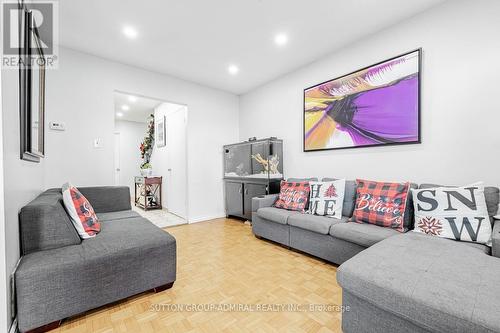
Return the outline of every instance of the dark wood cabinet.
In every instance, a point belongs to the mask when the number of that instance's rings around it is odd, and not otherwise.
[[[279,181],[272,182],[264,181],[266,182],[251,181],[225,180],[225,196],[226,216],[231,216],[243,218],[248,220],[252,220],[252,198],[257,196],[275,193],[279,193]]]
[[[244,218],[251,220],[252,218],[252,198],[258,196],[267,194],[267,184],[261,184],[245,183],[243,193],[243,206]]]
[[[243,187],[243,183],[239,182],[226,181],[225,184],[226,206],[226,216],[241,216],[243,211],[243,203],[242,199]]]
[[[151,177],[137,176],[134,178],[135,186],[135,193],[134,198],[135,206],[139,207],[145,210],[156,209],[162,209],[162,177]]]

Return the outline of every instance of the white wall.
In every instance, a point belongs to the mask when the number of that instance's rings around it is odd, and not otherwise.
[[[166,146],[159,148],[155,142],[151,160],[153,173],[163,177],[162,195],[163,205],[173,213],[195,222],[203,220],[203,216],[198,217],[194,220],[190,219],[186,211],[186,206],[182,207],[179,198],[186,198],[187,192],[185,186],[186,180],[186,154],[185,150],[187,145],[186,138],[186,134],[185,121],[187,117],[179,117],[173,116],[179,112],[182,112],[184,116],[188,115],[186,106],[170,103],[161,103],[155,110],[155,128],[157,128],[156,122],[165,116],[166,130]],[[173,186],[175,189],[175,197],[169,195],[172,191]],[[180,146],[174,147],[172,142],[175,142]],[[200,150],[195,152],[199,154]],[[172,178],[177,177],[177,179]]]
[[[4,186],[6,197],[4,205],[5,213],[6,278],[8,280],[12,271],[18,260],[20,251],[19,239],[18,214],[20,208],[36,197],[44,189],[44,174],[45,160],[38,163],[29,162],[20,160],[19,105],[19,99],[18,90],[19,86],[18,77],[18,71],[14,70],[2,70],[2,98],[3,144]],[[10,319],[10,305],[7,309]],[[9,288],[7,289],[8,298],[10,296]]]
[[[8,330],[7,308],[8,304],[7,299],[7,291],[8,287],[6,270],[6,249],[5,242],[6,244],[4,203],[4,197],[3,152],[3,138],[2,117],[0,117],[0,238],[3,242],[0,242],[0,330],[2,326]],[[3,114],[2,110],[2,71],[0,71],[0,114]]]
[[[69,179],[76,185],[101,185],[114,183],[113,134],[114,130],[113,91],[124,91],[161,100],[187,105],[189,110],[188,135],[188,165],[190,216],[193,220],[224,216],[222,176],[222,145],[238,140],[238,96],[185,81],[169,76],[151,72],[120,64],[64,48],[60,48],[59,69],[47,73],[47,121],[64,121],[68,130],[62,132],[48,131],[47,136],[47,150],[45,162],[45,187],[58,186]],[[103,148],[93,149],[93,140],[99,136],[103,143]]]
[[[359,177],[382,180],[406,180],[464,184],[480,180],[496,185],[500,184],[499,159],[500,138],[498,131],[500,120],[500,108],[497,99],[499,89],[497,84],[500,71],[500,19],[500,0],[467,0],[463,1],[449,1],[443,5],[353,44],[331,55],[242,96],[240,100],[240,138],[277,136],[284,139],[284,167],[286,176],[334,176],[352,179]],[[422,144],[401,146],[364,148],[303,153],[302,145],[303,88],[310,86],[345,74],[418,47],[423,47],[422,97],[421,114]],[[335,38],[327,34],[326,38]]]
[[[119,156],[120,171],[119,178],[119,185],[129,186],[131,192],[131,196],[133,199],[134,181],[134,177],[140,175],[140,165],[142,161],[139,148],[140,144],[144,138],[147,130],[147,123],[145,123],[121,120],[115,120],[115,133],[120,133]]]

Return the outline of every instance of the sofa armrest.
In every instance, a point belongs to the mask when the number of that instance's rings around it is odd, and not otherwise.
[[[500,258],[500,220],[494,220],[492,235],[492,255],[496,257]]]
[[[96,213],[102,213],[119,211],[131,209],[131,200],[129,187],[125,186],[97,186],[95,187],[78,187],[78,189],[89,201]]]
[[[277,199],[279,195],[280,194],[269,194],[271,195],[267,195],[255,197],[252,198],[252,212],[255,212],[259,209],[265,207],[270,207],[274,204]]]

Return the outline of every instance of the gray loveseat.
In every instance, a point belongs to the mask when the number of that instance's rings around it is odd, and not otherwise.
[[[131,210],[130,193],[128,187],[85,187],[79,189],[92,205],[101,222],[101,232],[94,238],[81,240],[71,222],[62,202],[61,189],[51,189],[44,192],[22,209],[19,215],[22,257],[15,275],[18,327],[22,333],[39,328],[43,331],[58,326],[60,320],[148,290],[160,291],[171,287],[176,279],[176,242],[174,237]]]
[[[355,185],[353,181],[347,181],[342,220],[338,220],[283,210],[271,207],[278,195],[272,195],[253,199],[253,231],[256,236],[272,240],[340,265],[337,271],[337,279],[343,290],[343,304],[346,310],[342,317],[342,328],[345,333],[437,332],[500,332],[500,220],[494,221],[493,216],[497,214],[500,197],[498,187],[485,187],[485,193],[489,214],[494,222],[491,248],[485,245],[456,241],[409,232],[403,234],[393,230],[372,225],[347,222],[352,213],[355,196]],[[410,197],[404,222],[412,229],[413,203]],[[438,186],[431,184],[421,184],[420,188]]]

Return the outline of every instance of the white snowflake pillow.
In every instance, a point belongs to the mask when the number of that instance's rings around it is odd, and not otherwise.
[[[481,182],[472,185],[461,187],[445,187],[418,189],[412,189],[415,212],[415,227],[414,231],[430,235],[462,241],[474,242],[483,244],[490,245],[492,230],[490,219],[488,214],[484,192],[484,186]]]
[[[332,217],[339,219],[342,217],[342,212],[345,188],[345,178],[333,181],[320,182],[310,181],[309,184],[310,188],[309,201],[309,208],[308,213],[311,214]]]

